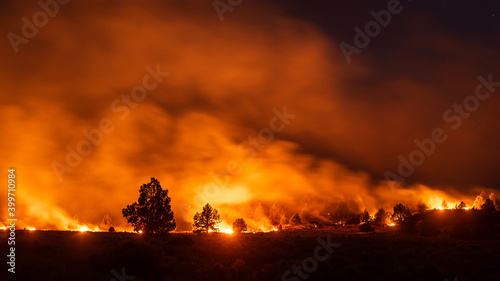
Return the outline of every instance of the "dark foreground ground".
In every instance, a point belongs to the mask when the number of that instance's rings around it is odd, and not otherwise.
[[[42,231],[16,231],[16,274],[7,274],[7,254],[6,231],[0,232],[3,264],[0,280],[107,280],[273,280],[432,280],[441,281],[446,280],[500,280],[500,240],[478,241],[457,240],[444,237],[425,237],[403,234],[393,228],[385,228],[373,233],[360,233],[355,230],[325,228],[314,230],[234,235],[218,234],[204,235],[182,234],[172,234],[168,236],[148,236],[126,233],[109,233]],[[321,237],[327,244],[329,235],[332,243],[341,243],[325,261],[327,252],[316,238]],[[301,267],[299,273],[290,273],[283,278],[283,274],[295,265]]]

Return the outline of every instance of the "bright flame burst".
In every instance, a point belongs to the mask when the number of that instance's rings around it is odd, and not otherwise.
[[[74,231],[85,232],[99,232],[103,231],[96,226],[88,225],[79,225],[74,228],[70,229],[70,230]]]
[[[219,233],[232,234],[234,233],[232,229],[230,228],[220,228],[215,231],[211,229],[208,230],[208,233]]]
[[[27,227],[26,229],[30,231],[34,231],[37,229],[33,227]]]
[[[227,223],[225,221],[221,221],[223,222],[219,225],[218,230],[218,232],[228,234],[232,234],[234,233],[231,226]]]
[[[232,229],[233,228],[228,228],[224,229],[220,229],[220,232],[228,234],[232,234],[234,233]]]
[[[78,230],[81,232],[85,232],[89,231],[88,227],[87,226],[83,226]]]

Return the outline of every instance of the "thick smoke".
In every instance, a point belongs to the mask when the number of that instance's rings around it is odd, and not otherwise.
[[[384,170],[397,171],[399,154],[407,156],[415,148],[414,139],[428,138],[434,127],[450,127],[442,118],[443,112],[474,92],[478,75],[488,75],[499,61],[492,51],[442,35],[420,40],[424,34],[417,34],[403,43],[409,48],[398,57],[387,57],[388,61],[374,63],[369,54],[350,65],[346,64],[335,39],[325,35],[314,24],[293,18],[271,6],[243,5],[224,22],[220,22],[212,6],[206,3],[167,4],[151,0],[143,4],[103,3],[95,1],[75,2],[60,6],[60,12],[15,54],[7,38],[1,42],[0,49],[3,64],[0,73],[2,87],[0,112],[3,137],[0,141],[2,160],[1,177],[6,178],[8,166],[17,168],[19,210],[18,215],[22,226],[63,229],[112,225],[129,230],[120,210],[137,199],[139,186],[155,176],[169,192],[179,229],[189,229],[193,213],[201,209],[200,196],[220,209],[226,223],[243,216],[256,227],[287,218],[296,212],[304,216],[325,217],[331,205],[344,200],[354,210],[389,208],[398,202],[417,202],[421,197],[433,206],[445,199],[452,201],[472,200],[482,187],[492,187],[500,181],[494,172],[499,136],[492,125],[500,121],[496,109],[500,100],[492,95],[457,131],[449,130],[449,140],[436,150],[405,184],[393,191],[383,180]],[[53,162],[66,165],[67,147],[76,150],[79,143],[86,138],[82,131],[97,129],[103,118],[109,118],[114,127],[80,164],[58,177]],[[171,73],[135,107],[122,100],[136,85],[142,85],[148,67]],[[3,12],[1,31],[21,34],[23,15],[30,19],[39,6],[10,3],[10,13]],[[295,117],[281,130],[269,131],[271,120],[284,108]],[[382,78],[377,70],[380,65],[395,65],[402,62],[409,71]],[[225,181],[215,187],[216,196],[207,196],[205,189],[214,183],[214,174]],[[114,100],[129,108],[128,115],[113,109]],[[227,173],[228,163],[238,163],[238,173]],[[409,28],[423,19],[409,16],[407,20]],[[252,138],[258,142],[252,154],[249,149]],[[441,58],[440,62],[431,61],[429,57]]]

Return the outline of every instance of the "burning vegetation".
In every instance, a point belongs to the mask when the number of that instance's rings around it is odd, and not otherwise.
[[[60,215],[65,224],[49,227],[40,226],[34,223],[20,226],[28,230],[43,229],[79,231],[83,232],[96,231],[148,233],[188,232],[203,233],[223,233],[227,234],[301,230],[325,228],[341,228],[358,229],[362,232],[368,232],[395,227],[407,233],[420,233],[424,235],[435,235],[442,234],[456,237],[469,238],[494,237],[498,232],[500,202],[495,197],[493,193],[482,192],[477,197],[454,196],[422,186],[414,186],[410,188],[402,188],[388,194],[386,200],[376,200],[377,196],[368,197],[360,196],[351,198],[344,196],[323,199],[314,195],[302,195],[299,200],[284,201],[270,200],[265,196],[260,200],[252,200],[240,203],[225,203],[216,198],[202,206],[196,208],[187,203],[180,209],[178,204],[171,206],[172,202],[176,202],[176,193],[171,200],[168,190],[162,188],[158,180],[152,177],[150,182],[140,187],[138,200],[123,209],[122,214],[132,227],[118,223],[120,217],[113,218],[107,214],[97,223],[82,222],[78,215],[71,218]],[[188,228],[183,224],[179,227],[178,221],[190,221]],[[0,223],[0,229],[7,228]],[[174,209],[178,210],[174,218]],[[382,193],[377,189],[375,193]],[[222,193],[221,197],[228,196]]]
[[[168,190],[164,190],[157,179],[151,177],[151,182],[141,186],[138,201],[123,209],[123,215],[132,226],[117,225],[110,215],[106,214],[99,224],[83,223],[78,216],[65,219],[67,226],[50,228],[39,227],[34,224],[21,226],[28,230],[43,229],[69,230],[82,232],[93,231],[132,231],[138,233],[166,233],[170,232],[221,233],[231,234],[238,233],[250,233],[315,229],[327,227],[342,228],[340,227],[357,228],[363,232],[375,231],[380,228],[397,226],[403,231],[410,233],[420,233],[424,235],[436,235],[441,233],[456,237],[474,238],[481,237],[494,237],[498,231],[498,216],[500,203],[495,197],[494,193],[483,192],[474,198],[469,198],[457,196],[453,197],[438,191],[434,193],[426,187],[397,190],[402,200],[398,202],[396,198],[391,198],[378,206],[371,200],[362,199],[357,202],[348,198],[340,199],[322,199],[317,196],[303,196],[300,201],[286,202],[265,200],[245,202],[241,204],[216,203],[206,203],[199,213],[186,203],[181,214],[181,220],[190,220],[192,226],[179,228],[171,204],[172,200],[169,196]],[[419,190],[423,195],[416,200],[417,196]],[[4,225],[0,224],[0,229],[7,229]]]
[[[409,233],[420,233],[427,236],[443,234],[459,238],[491,238],[498,234],[499,214],[500,205],[493,193],[487,194],[483,192],[470,202],[470,206],[463,201],[457,202],[442,200],[425,201],[422,197],[412,205],[411,202],[397,203],[391,208],[386,209],[382,207],[375,211],[370,212],[366,209],[359,211],[355,205],[342,201],[332,203],[315,198],[309,198],[300,209],[289,208],[277,202],[271,204],[261,203],[256,204],[252,212],[245,216],[224,205],[215,207],[208,203],[203,207],[201,212],[196,212],[193,217],[192,231],[196,233],[224,233],[228,234],[279,231],[292,231],[304,229],[314,229],[326,227],[345,227],[349,228],[358,227],[361,232],[375,231],[379,228],[399,226],[402,231]],[[186,232],[176,229],[174,215],[170,205],[171,200],[166,189],[164,190],[157,179],[152,178],[150,183],[141,186],[139,200],[123,209],[123,214],[132,225],[135,232],[156,233],[166,233],[171,231]],[[107,226],[113,224],[109,216],[103,219],[102,225]],[[80,231],[97,230],[90,229],[85,225],[80,225]],[[231,219],[236,213],[236,218]]]

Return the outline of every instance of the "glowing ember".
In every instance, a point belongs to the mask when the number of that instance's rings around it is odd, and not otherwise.
[[[390,226],[392,226],[390,227],[397,225],[395,223],[391,223],[387,225]]]
[[[143,232],[144,231],[140,230],[139,229],[138,234],[142,234]]]

